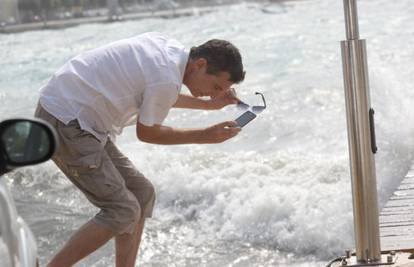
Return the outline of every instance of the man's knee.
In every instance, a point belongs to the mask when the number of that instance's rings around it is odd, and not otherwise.
[[[127,203],[123,203],[118,205],[114,205],[109,209],[103,209],[96,215],[95,220],[96,222],[105,226],[110,229],[117,234],[128,233],[132,233],[136,225],[140,219],[142,214],[141,207],[137,200],[131,201]]]
[[[129,203],[123,208],[119,210],[120,216],[121,217],[120,221],[120,225],[125,228],[128,228],[128,226],[135,224],[139,221],[140,217],[141,217],[142,211],[141,207],[138,201],[132,201]]]
[[[154,206],[156,195],[155,189],[151,182],[147,180],[146,179],[145,186],[143,186],[137,187],[133,189],[130,189],[131,191],[135,196],[135,197],[138,201],[141,207],[142,215],[140,216],[147,217],[151,217]]]
[[[156,195],[154,186],[153,186],[151,182],[150,185],[147,189],[147,198],[145,200],[145,204],[149,204],[153,202],[155,199],[155,197]]]
[[[151,217],[152,212],[156,196],[155,187],[151,184],[153,183],[148,182],[148,184],[142,192],[138,193],[139,194],[137,197],[141,205],[142,211],[144,213],[143,216],[147,217]]]

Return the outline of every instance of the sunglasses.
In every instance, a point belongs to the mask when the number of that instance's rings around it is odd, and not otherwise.
[[[261,113],[265,108],[266,110],[266,103],[265,98],[263,94],[258,92],[255,92],[256,95],[260,95],[264,104],[263,106],[259,106],[255,105],[256,106],[251,106],[242,101],[239,101],[237,105],[237,109],[238,108],[243,110],[252,109],[250,110],[256,114]]]

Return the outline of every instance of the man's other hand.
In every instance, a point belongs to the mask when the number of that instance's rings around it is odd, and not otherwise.
[[[228,105],[235,104],[239,103],[240,100],[237,98],[234,88],[229,89],[221,92],[214,96],[208,101],[208,105],[209,109],[220,109]]]

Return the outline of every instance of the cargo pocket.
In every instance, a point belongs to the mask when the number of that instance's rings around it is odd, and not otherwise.
[[[76,141],[80,139],[86,138],[90,140],[93,139],[99,143],[101,142],[94,136],[94,135],[87,131],[82,129],[79,124],[78,119],[77,121],[76,119],[71,121],[66,125],[63,124],[58,126],[58,129],[62,136],[64,136],[66,140],[67,139],[72,141]]]
[[[72,179],[73,179],[75,184],[86,194],[88,198],[92,197],[93,200],[101,200],[114,194],[121,186],[117,183],[113,173],[109,171],[111,162],[101,159],[105,156],[101,153],[93,153],[73,160],[67,161],[67,166]]]

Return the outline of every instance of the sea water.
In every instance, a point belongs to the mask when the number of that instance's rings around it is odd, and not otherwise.
[[[241,131],[238,136],[222,144],[166,146],[145,144],[136,140],[134,127],[126,128],[117,142],[120,148],[155,185],[157,193],[157,203],[152,219],[147,220],[138,262],[140,266],[323,266],[329,259],[343,254],[343,250],[354,247],[352,209],[344,94],[339,41],[345,39],[342,0],[316,0],[278,3],[245,3],[220,7],[218,11],[206,14],[195,12],[193,16],[165,19],[158,18],[102,24],[91,24],[59,30],[34,31],[16,34],[0,35],[0,119],[18,116],[32,116],[38,97],[38,90],[64,62],[79,53],[113,41],[149,31],[161,31],[179,40],[189,48],[213,38],[227,39],[240,48],[247,73],[245,81],[236,87],[240,99],[251,104],[260,104],[261,100],[256,91],[262,92],[266,97],[268,108]],[[377,141],[379,149],[376,158],[379,199],[382,206],[410,167],[413,147],[414,57],[414,16],[414,6],[410,0],[371,0],[359,2],[360,27],[361,37],[367,40],[372,106],[375,110]],[[72,233],[97,212],[52,163],[48,162],[41,165],[20,169],[4,177],[13,192],[21,216],[29,223],[37,239],[41,266],[45,264]],[[176,127],[204,127],[237,117],[241,112],[233,106],[219,111],[172,110],[164,124]],[[111,242],[75,266],[114,266],[114,246]]]

